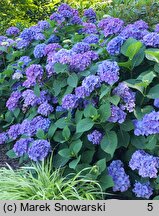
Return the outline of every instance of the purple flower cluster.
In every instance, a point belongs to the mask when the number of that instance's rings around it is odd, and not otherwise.
[[[9,131],[8,129],[7,133],[10,139],[15,140],[16,140],[19,135],[21,134],[20,131],[20,126],[22,125],[18,124],[17,124],[10,126]]]
[[[8,139],[7,133],[6,132],[2,132],[1,134],[0,132],[0,145],[5,143]]]
[[[149,199],[152,194],[153,194],[153,190],[151,186],[150,187],[150,182],[143,183],[137,182],[134,184],[133,192],[135,193],[136,197],[139,197]]]
[[[146,46],[150,47],[153,47],[158,48],[159,46],[159,34],[155,32],[147,34],[143,37],[142,43],[143,42]]]
[[[99,76],[94,75],[90,75],[86,77],[85,77],[83,81],[82,80],[82,85],[85,89],[87,93],[88,92],[90,95],[96,88],[100,87],[100,80]]]
[[[7,106],[8,110],[13,111],[17,108],[18,108],[20,97],[21,99],[21,93],[19,91],[15,91],[14,93],[13,91],[6,103],[6,108]]]
[[[93,44],[97,44],[99,40],[99,36],[96,34],[90,34],[90,35],[84,38],[83,41],[84,43]]]
[[[46,101],[40,105],[37,111],[38,113],[44,116],[48,116],[52,111],[53,113],[54,108]]]
[[[103,61],[100,65],[99,63],[98,70],[99,71],[97,71],[101,81],[106,83],[110,85],[112,85],[116,82],[118,81],[119,77],[119,70],[120,70],[118,65],[117,62],[114,61],[112,62],[108,60]]]
[[[134,152],[129,163],[130,168],[133,170],[138,170],[139,175],[145,178],[147,177],[152,178],[157,178],[157,175],[159,167],[159,157],[155,157],[149,154],[142,150],[138,150]]]
[[[45,50],[46,44],[42,43],[44,44],[40,44],[36,45],[36,47],[34,49],[33,54],[34,52],[34,57],[37,58],[41,58],[45,56]]]
[[[117,160],[113,160],[115,161],[112,161],[108,168],[108,172],[109,174],[112,178],[114,182],[113,190],[114,192],[119,191],[123,192],[127,191],[130,186],[130,183],[129,176],[125,173],[124,166],[122,162],[123,161]]]
[[[95,24],[91,23],[85,23],[87,22],[83,23],[82,33],[89,34],[96,34],[97,33],[97,29]]]
[[[17,36],[20,32],[20,30],[16,27],[10,27],[6,30],[6,34],[9,36]]]
[[[82,54],[90,50],[90,47],[88,43],[82,42],[78,42],[80,43],[76,43],[72,48],[72,51],[78,54],[81,53]]]
[[[98,130],[94,130],[93,132],[87,135],[88,140],[94,144],[95,145],[99,145],[103,137],[103,134],[99,131]]]
[[[122,82],[113,90],[113,94],[118,95],[122,99],[124,104],[121,104],[120,108],[123,110],[125,110],[125,109],[129,111],[129,112],[133,112],[133,111],[135,107],[135,93],[125,84],[127,83]]]
[[[76,95],[72,94],[68,94],[64,96],[62,100],[62,108],[63,108],[67,110],[75,108],[78,106],[78,99]]]
[[[14,145],[13,150],[18,157],[20,157],[27,153],[28,151],[29,146],[34,140],[31,138],[21,138],[21,139],[17,141]]]
[[[96,22],[96,15],[95,11],[91,8],[84,10],[84,15],[87,19],[87,22],[92,22],[92,23]]]
[[[57,43],[51,43],[45,46],[45,55],[51,54],[56,52],[60,49],[63,48]]]
[[[143,136],[145,135],[146,136],[154,134],[158,134],[159,132],[159,112],[152,111],[151,113],[144,115],[144,117],[140,120],[134,120],[134,124],[135,128],[134,133],[136,136],[142,135]]]
[[[27,89],[28,88],[35,85],[37,82],[41,82],[43,74],[43,69],[41,65],[35,64],[33,64],[29,66],[26,71],[27,80],[23,83],[23,87],[24,85]]]
[[[48,21],[44,20],[40,21],[39,21],[37,25],[42,31],[45,30],[49,29],[50,27],[50,23],[49,25]]]
[[[120,124],[124,122],[126,118],[126,113],[117,106],[113,105],[111,105],[111,115],[108,120],[110,122],[116,123],[116,122],[120,123]]]
[[[50,143],[46,140],[37,140],[33,141],[31,146],[28,151],[28,154],[29,158],[33,160],[34,161],[43,160],[48,154],[51,150],[51,148]]]
[[[31,61],[30,57],[28,56],[23,56],[16,62],[24,69],[27,65],[28,67],[28,65]],[[22,64],[22,65],[21,66],[21,64]]]
[[[109,41],[106,48],[109,54],[112,55],[118,55],[120,53],[121,47],[123,44],[125,40],[123,37],[119,36],[116,37]]]

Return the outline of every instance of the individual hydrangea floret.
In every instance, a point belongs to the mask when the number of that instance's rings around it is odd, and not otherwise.
[[[9,36],[17,36],[20,32],[20,30],[16,27],[10,27],[6,30],[6,34]]]
[[[88,43],[83,42],[79,42],[77,43],[72,47],[72,51],[78,54],[79,53],[83,54],[84,53],[90,50],[90,47]]]
[[[64,96],[62,100],[62,106],[64,109],[68,109],[67,110],[76,108],[78,104],[78,99],[76,95],[72,94],[68,94]]]
[[[144,115],[144,117],[140,120],[135,120],[133,121],[135,129],[134,132],[134,134],[138,136],[140,135],[144,136],[144,135],[146,136],[154,134],[158,134],[159,132],[159,112],[158,112],[153,111],[148,114]]]
[[[103,137],[103,134],[99,131],[98,130],[94,130],[93,132],[87,135],[88,140],[94,144],[95,145],[99,145]]]
[[[126,113],[117,106],[113,105],[111,107],[111,115],[108,120],[110,122],[116,123],[116,122],[120,123],[120,124],[124,122],[126,118]]]
[[[8,110],[13,111],[17,108],[18,108],[20,97],[21,99],[21,93],[19,91],[15,91],[14,93],[13,91],[6,103],[6,108],[7,106]]]
[[[18,139],[17,138],[20,134],[20,126],[22,125],[18,124],[16,124],[11,126],[10,125],[9,131],[8,129],[7,133],[10,139],[14,140]]]
[[[84,38],[83,41],[84,42],[90,44],[97,44],[99,40],[99,36],[96,34],[90,34],[90,35]]]
[[[142,41],[145,45],[149,47],[153,47],[158,48],[159,46],[159,34],[155,32],[151,32],[153,33],[150,33],[144,36]]]
[[[139,197],[149,199],[153,193],[153,190],[151,186],[150,187],[150,182],[143,183],[137,182],[134,184],[134,187],[132,191],[135,193],[136,197]]]
[[[40,44],[36,45],[36,47],[34,49],[33,54],[34,52],[34,57],[37,58],[41,58],[45,56],[47,54],[45,52],[46,44],[42,43],[44,44]]]
[[[38,108],[37,112],[42,115],[44,116],[48,116],[51,112],[53,112],[54,109],[53,108],[46,100],[45,102],[41,104]]]
[[[139,175],[143,177],[144,178],[148,177],[151,178],[157,178],[157,176],[159,165],[159,157],[155,157],[149,154],[142,150],[138,150],[134,152],[129,163],[130,168],[133,170],[138,170]]]
[[[97,71],[101,81],[106,83],[110,85],[112,85],[118,81],[119,79],[119,71],[120,69],[117,63],[118,62],[106,60],[104,61],[100,64],[99,63],[98,70],[99,71]]]
[[[5,143],[8,139],[7,133],[6,132],[2,132],[1,134],[0,132],[0,145]]]
[[[124,110],[126,109],[127,110],[130,112],[134,112],[133,111],[135,107],[135,93],[128,87],[126,83],[123,82],[119,83],[117,87],[113,90],[113,94],[118,95],[123,101],[123,105],[122,103],[120,107]]]
[[[114,183],[113,190],[114,192],[119,191],[123,192],[127,191],[130,186],[130,182],[129,177],[125,172],[123,163],[121,163],[123,162],[119,160],[116,160],[112,161],[108,168],[108,172],[109,174],[112,178]]]
[[[88,75],[90,76],[85,77],[83,81],[82,80],[82,85],[89,94],[91,94],[96,88],[100,87],[100,80],[99,76],[93,75]]]
[[[22,138],[16,142],[13,148],[13,150],[18,157],[20,157],[27,153],[29,145],[30,145],[30,143],[34,141],[32,138]]]
[[[43,74],[43,69],[41,65],[35,64],[33,64],[29,66],[26,71],[27,80],[23,83],[23,87],[24,85],[27,89],[28,88],[35,85],[37,82],[41,82]]]
[[[109,54],[112,55],[116,55],[120,54],[121,47],[123,44],[125,40],[123,37],[119,36],[116,37],[109,41],[106,48]]]
[[[48,154],[51,150],[51,148],[50,143],[46,140],[35,140],[34,142],[33,140],[31,147],[29,147],[28,154],[29,158],[34,161],[40,161],[38,160],[42,161]]]
[[[92,22],[92,23],[96,22],[96,15],[95,11],[91,8],[84,10],[84,15],[87,19],[88,22]]]

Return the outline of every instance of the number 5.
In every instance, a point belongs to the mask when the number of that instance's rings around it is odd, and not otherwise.
[[[153,203],[148,203],[147,208],[148,211],[152,211],[153,209]]]

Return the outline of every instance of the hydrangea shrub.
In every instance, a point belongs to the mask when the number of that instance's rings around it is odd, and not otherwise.
[[[109,192],[119,193],[121,196],[132,199],[157,199],[159,187],[159,135],[159,84],[158,80],[159,74],[159,43],[158,24],[153,32],[149,29],[148,24],[141,20],[126,26],[123,21],[117,18],[109,17],[99,20],[92,9],[85,10],[82,18],[77,11],[66,4],[61,4],[57,11],[50,16],[50,20],[40,21],[34,26],[25,29],[21,32],[16,28],[12,27],[6,30],[6,36],[0,36],[0,66],[1,70],[0,77],[1,110],[0,127],[0,144],[9,146],[11,150],[7,153],[11,158],[19,157],[21,161],[28,160],[39,161],[45,159],[53,150],[54,154],[53,167],[66,166],[67,172],[78,171],[86,167],[92,167],[91,172],[85,174],[99,181],[103,189]]]

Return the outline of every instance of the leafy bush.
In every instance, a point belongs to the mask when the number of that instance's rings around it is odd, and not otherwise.
[[[19,157],[21,162],[30,160],[37,161],[44,159],[54,149],[54,156],[53,167],[58,168],[66,165],[66,172],[79,172],[87,167],[91,167],[91,173],[85,172],[86,176],[99,182],[103,190],[109,192],[123,192],[119,195],[130,199],[143,198],[154,198],[158,193],[158,173],[159,165],[158,148],[159,118],[158,106],[159,40],[159,26],[157,25],[154,32],[150,32],[148,24],[141,20],[126,26],[121,19],[110,17],[97,21],[95,12],[91,9],[85,10],[82,19],[78,16],[78,11],[63,3],[56,13],[51,14],[49,21],[41,21],[36,25],[24,30],[20,33],[18,29],[13,27],[7,30],[8,37],[1,37],[1,84],[0,89],[2,102],[1,125],[0,144],[7,143],[11,150],[7,154],[10,158]],[[6,92],[11,95],[7,97]]]
[[[95,181],[87,179],[83,174],[84,170],[76,174],[71,173],[63,177],[63,170],[59,169],[53,170],[51,164],[53,160],[47,160],[45,163],[44,161],[40,164],[33,164],[29,167],[23,167],[18,170],[12,170],[9,166],[9,169],[4,168],[0,169],[0,181],[1,185],[0,192],[0,200],[70,200],[89,200],[102,199],[104,194],[103,194],[99,184]],[[90,170],[89,168],[85,170]]]

